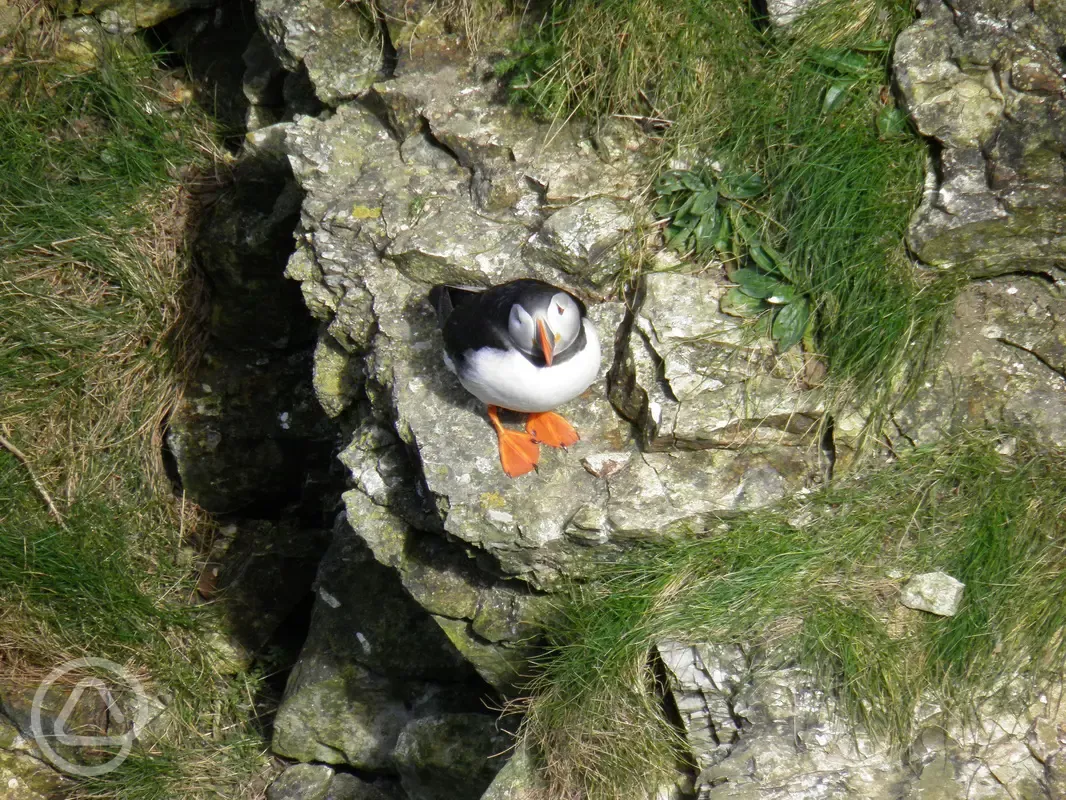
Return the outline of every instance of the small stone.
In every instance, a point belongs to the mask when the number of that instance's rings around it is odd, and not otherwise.
[[[505,751],[508,745],[507,736],[497,728],[496,720],[490,715],[474,713],[448,713],[415,719],[406,726],[398,739],[393,758],[404,791],[410,800],[433,800],[446,797],[456,800],[478,800],[491,783],[504,762],[496,755]]]
[[[342,604],[341,601],[321,587],[319,587],[319,596],[325,604],[334,609],[340,608]]]
[[[1004,436],[996,443],[996,452],[1009,458],[1014,456],[1016,452],[1018,441],[1016,436]]]
[[[267,800],[325,800],[334,772],[330,767],[324,765],[308,764],[297,764],[290,767],[267,789]]]
[[[914,576],[902,589],[901,604],[913,609],[926,611],[941,616],[953,616],[957,611],[966,585],[943,572],[937,571]]]
[[[618,473],[628,465],[632,454],[628,452],[607,452],[588,456],[582,460],[582,466],[591,474],[599,478],[608,478]]]
[[[806,11],[815,3],[810,0],[770,0],[767,4],[767,11],[772,25],[779,28],[786,28],[792,25]]]

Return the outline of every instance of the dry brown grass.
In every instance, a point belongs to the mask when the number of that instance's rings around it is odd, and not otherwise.
[[[206,296],[204,282],[189,258],[189,232],[196,222],[187,187],[176,185],[165,188],[141,210],[148,222],[140,230],[130,231],[131,251],[114,253],[114,266],[126,274],[138,275],[137,294],[155,299],[155,305],[143,304],[130,325],[109,331],[108,308],[122,301],[115,283],[86,263],[71,257],[58,242],[55,249],[36,247],[5,263],[0,293],[31,308],[30,313],[53,320],[52,331],[60,336],[69,325],[72,338],[92,337],[99,349],[82,363],[79,386],[57,393],[55,383],[63,376],[46,370],[37,376],[36,386],[0,398],[0,414],[13,442],[28,458],[39,477],[68,508],[80,494],[100,491],[110,478],[89,468],[96,454],[118,447],[134,447],[144,475],[153,487],[164,491],[169,486],[162,467],[162,424],[179,399],[184,385],[198,363],[205,341]]]
[[[104,657],[122,665],[153,692],[171,698],[156,739],[141,744],[117,772],[78,784],[74,795],[100,798],[257,797],[262,795],[265,744],[256,730],[254,698],[260,676],[236,672],[201,634],[222,627],[212,608],[188,605],[197,579],[196,552],[209,544],[215,522],[197,506],[175,497],[161,460],[163,425],[200,359],[207,328],[206,284],[192,262],[191,243],[202,207],[226,173],[225,159],[212,143],[211,125],[193,110],[173,103],[149,57],[126,49],[115,62],[102,61],[85,74],[53,63],[46,54],[21,52],[0,75],[0,84],[19,89],[13,102],[0,106],[0,435],[0,560],[0,681],[31,687],[57,665],[82,656]],[[53,499],[60,526],[50,513],[45,497]]]

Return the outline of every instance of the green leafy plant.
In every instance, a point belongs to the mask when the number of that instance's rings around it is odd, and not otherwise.
[[[751,173],[723,176],[720,180],[708,175],[702,176],[691,170],[672,170],[662,173],[656,180],[653,187],[659,198],[654,207],[656,215],[670,219],[663,236],[668,247],[682,253],[692,251],[699,255],[712,249],[725,256],[732,252],[739,255],[743,245],[752,236],[739,219],[743,211],[740,201],[757,197],[766,191],[765,183],[758,175]]]
[[[660,175],[653,185],[658,198],[653,211],[670,221],[663,230],[666,246],[681,253],[703,254],[713,250],[725,261],[730,280],[736,284],[721,300],[722,311],[730,315],[764,320],[765,329],[783,354],[813,332],[812,304],[809,297],[797,289],[788,259],[766,241],[745,218],[750,212],[746,202],[766,193],[766,183],[755,173],[727,173],[717,178],[709,174],[702,175],[690,170],[671,170]]]
[[[823,113],[831,113],[843,105],[854,87],[879,69],[879,64],[859,48],[812,48],[808,53],[808,57],[818,71],[828,79],[829,83],[823,95],[821,109]],[[884,51],[888,47],[884,42],[877,42],[865,49]]]
[[[784,353],[813,333],[813,318],[811,304],[808,297],[797,292],[786,271],[777,265],[788,262],[772,260],[767,251],[770,246],[760,245],[770,269],[750,267],[738,268],[731,273],[730,278],[737,285],[729,289],[720,302],[723,313],[741,317],[757,317],[765,319],[769,334],[780,352]]]
[[[822,96],[821,113],[828,115],[837,111],[853,96],[860,93],[855,91],[857,86],[878,82],[883,69],[883,62],[890,50],[890,44],[883,41],[876,41],[869,44],[845,48],[812,48],[808,53],[808,58],[815,71],[825,79],[827,85]],[[892,102],[886,90],[882,97],[882,105],[876,115],[875,126],[880,139],[888,139],[908,135],[910,127],[906,114]]]

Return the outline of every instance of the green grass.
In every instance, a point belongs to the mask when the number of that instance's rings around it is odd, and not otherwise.
[[[678,734],[664,717],[649,662],[650,650],[656,641],[730,642],[791,648],[837,697],[850,718],[887,743],[901,746],[909,742],[914,708],[920,696],[935,698],[952,714],[974,706],[997,679],[1026,667],[1037,686],[1066,657],[1066,605],[1066,453],[1044,451],[1021,439],[1012,458],[997,452],[1001,437],[981,431],[936,447],[920,448],[885,469],[778,509],[723,522],[720,529],[674,541],[648,544],[571,591],[547,629],[549,644],[531,688],[521,735],[544,758],[553,796],[601,798],[633,796],[671,778],[680,749]],[[909,575],[941,569],[967,585],[958,614],[945,619],[901,607],[898,591]],[[807,525],[794,528],[787,520],[808,515]]]
[[[662,163],[676,157],[696,167],[714,162],[728,172],[756,171],[769,185],[768,199],[752,209],[761,219],[759,235],[786,253],[794,266],[796,288],[816,302],[818,351],[827,359],[837,403],[884,405],[913,387],[936,344],[937,333],[957,289],[951,279],[918,277],[902,243],[906,225],[920,198],[926,147],[917,137],[901,131],[888,88],[888,58],[895,35],[915,17],[910,0],[831,0],[818,4],[785,34],[754,24],[748,3],[737,0],[579,0],[555,5],[544,24],[500,68],[509,75],[513,97],[546,118],[560,120],[575,114],[601,119],[611,115],[637,117],[659,133]],[[825,110],[826,91],[843,81],[848,87],[835,107]],[[863,59],[848,71],[832,63]],[[877,120],[895,122],[880,133]]]
[[[0,682],[29,687],[63,661],[83,656],[109,658],[141,677],[151,693],[169,698],[153,739],[140,744],[120,770],[75,784],[71,796],[109,798],[237,797],[254,795],[252,778],[264,769],[266,744],[256,729],[254,699],[263,679],[253,672],[232,674],[202,635],[223,627],[220,608],[187,605],[196,581],[188,537],[210,538],[210,520],[200,511],[175,499],[160,462],[161,424],[180,391],[198,350],[199,280],[191,269],[185,231],[191,223],[181,176],[209,168],[213,148],[209,120],[166,100],[153,56],[132,47],[108,54],[95,68],[74,72],[37,53],[4,65],[0,83],[9,94],[0,105],[0,432],[0,653]]]
[[[143,571],[149,565],[143,554],[134,553],[137,543],[131,541],[130,531],[141,532],[143,524],[168,525],[169,515],[145,513],[147,509],[120,505],[116,500],[87,499],[74,504],[65,518],[66,530],[42,511],[42,503],[22,464],[6,452],[0,451],[0,501],[4,509],[2,520],[4,534],[0,539],[0,596],[15,603],[69,644],[90,643],[99,656],[125,660],[130,651],[153,643],[160,629],[193,626],[193,617],[189,610],[155,603],[142,587]],[[152,561],[152,567],[158,571],[158,555]]]

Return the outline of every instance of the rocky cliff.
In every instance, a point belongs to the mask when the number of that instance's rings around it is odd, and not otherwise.
[[[220,231],[203,245],[203,256],[232,281],[229,290],[258,297],[256,312],[233,328],[276,324],[285,339],[283,300],[256,295],[256,265],[277,268],[295,218],[295,247],[284,268],[319,327],[313,353],[313,392],[334,426],[312,420],[298,428],[320,445],[339,432],[348,490],[317,575],[311,629],[274,724],[274,752],[297,761],[269,791],[273,798],[372,797],[479,797],[493,779],[509,741],[480,700],[513,692],[527,667],[531,637],[556,584],[640,541],[704,528],[709,520],[762,506],[814,487],[850,465],[864,419],[857,414],[828,421],[824,396],[798,378],[803,364],[750,335],[718,306],[728,282],[719,269],[687,274],[665,255],[638,277],[630,257],[653,223],[644,201],[652,152],[644,133],[626,121],[538,123],[503,103],[492,67],[492,42],[473,55],[442,9],[433,3],[258,0],[242,81],[245,136],[240,157],[258,181],[241,209],[217,210]],[[909,244],[926,269],[956,270],[973,279],[962,293],[938,366],[916,398],[895,414],[887,435],[895,447],[930,442],[965,426],[1025,424],[1054,445],[1066,446],[1066,316],[1062,300],[1066,244],[1066,16],[1057,4],[1003,0],[924,0],[919,20],[899,38],[894,68],[904,105],[931,146],[925,197],[910,227]],[[973,731],[926,726],[902,756],[845,725],[829,698],[784,653],[760,656],[714,643],[662,643],[659,652],[699,777],[671,797],[1058,797],[1066,793],[1066,721],[1056,695],[1024,708],[1010,685]],[[547,453],[537,472],[512,481],[501,473],[484,410],[444,367],[429,287],[439,282],[483,286],[533,276],[568,288],[587,302],[605,351],[598,382],[564,409],[583,437],[573,448]],[[273,433],[258,431],[246,444],[256,468],[237,479],[204,429],[228,412],[215,408],[208,392],[189,399],[172,438],[184,479],[210,499],[269,495],[289,453]],[[96,15],[116,32],[149,25],[201,3],[167,4],[168,12],[119,1],[67,9]],[[528,754],[519,753],[486,791],[490,798],[537,796]],[[270,375],[294,368],[280,347]],[[237,244],[246,249],[239,265],[224,267]],[[509,31],[516,22],[502,14],[492,30]],[[253,375],[237,394],[259,395]],[[202,33],[214,12],[195,12]]]
[[[250,131],[249,152],[286,158],[305,197],[288,275],[300,282],[308,308],[322,323],[314,385],[324,407],[353,421],[352,441],[340,456],[352,479],[341,537],[366,548],[429,614],[457,652],[492,686],[507,692],[523,669],[526,639],[555,583],[641,539],[701,528],[712,517],[762,506],[819,483],[848,463],[862,419],[841,418],[827,435],[823,397],[797,380],[798,364],[751,337],[719,310],[724,274],[651,271],[623,295],[628,248],[649,221],[640,193],[647,180],[647,145],[638,129],[618,122],[597,129],[575,121],[543,125],[498,102],[498,88],[486,59],[467,54],[428,11],[384,10],[381,29],[360,49],[308,34],[316,24],[335,31],[357,24],[349,7],[260,3],[257,11],[274,52],[286,69],[305,69],[326,112]],[[1063,26],[1055,11],[930,3],[900,41],[895,68],[903,98],[920,131],[934,140],[926,197],[910,229],[912,247],[929,266],[986,278],[964,290],[940,366],[922,393],[895,417],[896,444],[933,441],[962,425],[1028,423],[1064,444],[1062,277],[1062,178]],[[1058,712],[1042,707],[988,718],[998,733],[915,742],[921,754],[906,762],[846,731],[807,677],[782,664],[756,675],[741,653],[663,645],[697,761],[707,766],[694,790],[701,796],[807,796],[863,791],[878,796],[1010,796],[1051,791],[1053,751],[1025,738],[1056,724]],[[437,282],[484,286],[519,277],[537,277],[571,289],[586,300],[605,347],[602,379],[565,409],[583,436],[570,451],[549,453],[537,473],[512,481],[501,473],[483,410],[440,365],[441,342],[426,293]],[[341,641],[348,606],[333,589],[357,581],[326,556],[312,640],[324,630]],[[326,691],[341,665],[312,682],[295,681],[279,714],[279,731],[307,719],[306,691]],[[699,748],[707,731],[715,732],[711,757]],[[492,791],[505,792],[511,769]]]

